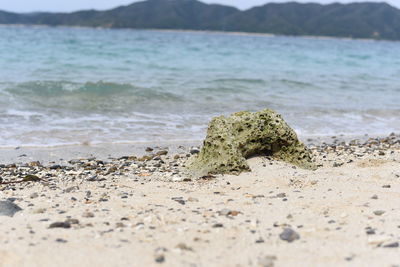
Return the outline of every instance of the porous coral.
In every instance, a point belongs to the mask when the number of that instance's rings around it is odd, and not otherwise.
[[[300,142],[295,132],[283,119],[281,115],[271,110],[268,109],[253,113],[246,111],[235,113],[228,117],[222,116],[213,118],[209,125],[206,138],[199,154],[190,159],[187,165],[189,170],[199,175],[216,174],[236,174],[246,171],[250,171],[250,168],[246,161],[247,158],[260,155],[267,155],[279,160],[287,162],[306,169],[316,169],[314,162],[313,164],[311,153],[304,144]]]

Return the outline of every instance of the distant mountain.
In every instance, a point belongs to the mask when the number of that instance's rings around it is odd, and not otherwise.
[[[80,26],[118,28],[153,29],[174,29],[231,31],[265,33],[284,35],[305,35],[379,39],[400,40],[400,10],[385,3],[366,2],[362,3],[321,5],[312,3],[304,4],[293,2],[279,4],[272,3],[242,11],[232,7],[214,4],[205,4],[196,0],[147,0],[105,11],[88,10],[70,13],[41,13],[19,14],[0,11],[0,24],[34,24],[56,26]]]
[[[397,9],[385,3],[363,3],[341,4],[336,3],[328,5],[312,4],[302,4],[291,2],[280,4],[268,4],[241,12],[229,17],[225,23],[230,26],[226,30],[244,31],[247,32],[265,32],[277,34],[302,35],[329,36],[334,36],[358,38],[376,38],[400,40],[400,10]]]

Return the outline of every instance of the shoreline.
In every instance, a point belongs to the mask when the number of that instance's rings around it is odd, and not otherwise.
[[[171,141],[126,142],[116,143],[78,144],[72,144],[49,146],[32,146],[0,147],[0,164],[21,163],[27,163],[33,161],[39,161],[45,163],[64,163],[71,159],[88,158],[95,157],[102,160],[127,156],[136,156],[140,157],[146,154],[146,148],[151,148],[168,150],[171,153],[178,153],[191,147],[200,147],[203,140],[173,140]],[[349,143],[356,140],[361,143],[365,143],[370,139],[383,139],[392,136],[399,136],[393,133],[390,135],[369,136],[368,134],[360,135],[340,135],[334,136],[328,135],[300,136],[300,140],[309,147]]]
[[[87,29],[110,30],[121,30],[144,31],[164,32],[183,33],[203,34],[228,35],[241,36],[268,37],[279,37],[302,38],[309,39],[332,40],[355,41],[380,42],[399,42],[400,40],[380,39],[364,38],[342,37],[338,36],[300,35],[284,35],[268,33],[246,32],[224,31],[203,30],[177,29],[168,29],[146,28],[118,28],[100,27],[80,26],[58,25],[54,26],[50,25],[34,24],[0,24],[0,27],[27,27],[50,28],[56,28],[79,29]]]

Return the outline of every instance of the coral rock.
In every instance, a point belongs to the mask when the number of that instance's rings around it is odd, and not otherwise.
[[[267,155],[279,160],[287,162],[306,169],[316,169],[315,164],[313,163],[311,154],[304,144],[300,142],[294,130],[290,128],[280,115],[273,111],[268,109],[253,113],[245,111],[232,114],[230,117],[221,116],[212,119],[208,128],[207,135],[202,148],[199,154],[191,158],[187,164],[189,170],[197,175],[218,174],[236,174],[246,171],[250,171],[250,168],[246,161],[248,157]]]

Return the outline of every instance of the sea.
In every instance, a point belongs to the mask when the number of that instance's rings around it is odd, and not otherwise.
[[[300,137],[343,135],[364,135],[377,136],[400,132],[400,42],[304,37],[290,37],[252,34],[172,31],[23,26],[0,26],[0,147],[77,145],[84,144],[162,142],[200,140],[205,137],[208,123],[212,117],[244,110],[256,111],[268,108],[277,111],[296,131]]]

